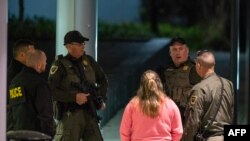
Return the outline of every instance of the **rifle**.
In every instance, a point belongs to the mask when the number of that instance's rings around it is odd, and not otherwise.
[[[100,116],[97,115],[97,111],[95,110],[99,110],[101,107],[103,102],[104,102],[102,98],[99,96],[97,94],[98,87],[95,86],[91,84],[87,81],[85,81],[82,83],[71,82],[71,85],[76,88],[81,92],[85,93],[89,93],[91,95],[87,97],[89,98],[88,99],[87,103],[89,112],[96,118],[97,118],[98,121],[101,120]]]

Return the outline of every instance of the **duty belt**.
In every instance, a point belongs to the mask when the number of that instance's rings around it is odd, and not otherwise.
[[[204,135],[205,138],[216,136],[220,136],[225,134],[224,133],[223,131],[219,131],[215,132],[217,131],[211,132],[212,131],[207,131]]]

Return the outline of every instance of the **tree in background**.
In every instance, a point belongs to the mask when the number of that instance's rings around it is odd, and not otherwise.
[[[19,4],[18,2],[19,6],[19,17],[18,18],[20,23],[22,23],[24,20],[24,0],[19,0]]]
[[[187,0],[189,1],[181,0],[155,0],[158,5],[158,12],[156,21],[150,21],[149,16],[151,12],[150,12],[153,6],[150,2],[152,0],[142,0],[141,15],[141,21],[148,23],[168,23],[179,26],[194,26],[199,25],[205,30],[202,30],[204,35],[204,42],[210,47],[221,48],[229,47],[230,33],[230,23],[231,25],[230,19],[231,1],[225,0]]]
[[[151,4],[150,9],[150,19],[151,31],[156,34],[160,33],[159,32],[158,25],[158,16],[159,10],[158,12],[159,4],[157,0],[150,0],[150,6]]]
[[[204,26],[207,26],[207,29],[205,33],[209,38],[205,39],[206,42],[211,42],[211,46],[217,47],[223,49],[223,47],[231,45],[230,44],[230,28],[231,24],[230,20],[231,12],[230,14],[231,6],[231,1],[225,0],[218,0],[220,1],[214,0],[204,0],[199,2],[201,2],[201,7],[203,20],[199,22],[201,22]]]

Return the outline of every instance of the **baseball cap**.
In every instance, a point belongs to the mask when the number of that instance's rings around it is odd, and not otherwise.
[[[175,44],[175,43],[186,44],[186,42],[183,38],[179,37],[174,37],[174,39],[173,37],[169,43],[169,46],[171,46]]]
[[[74,42],[81,43],[86,42],[84,41],[89,41],[89,39],[83,36],[82,35],[79,31],[73,30],[74,31],[70,31],[67,33],[66,34],[64,37],[64,45]]]

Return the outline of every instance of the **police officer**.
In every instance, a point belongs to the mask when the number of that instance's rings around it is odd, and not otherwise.
[[[58,121],[56,134],[54,138],[55,141],[59,140],[62,141],[80,141],[80,139],[88,141],[102,141],[103,139],[98,126],[99,119],[96,113],[96,110],[105,108],[106,95],[108,83],[105,75],[102,69],[92,57],[86,54],[84,50],[85,46],[85,41],[88,41],[89,39],[83,36],[79,31],[74,30],[68,32],[64,37],[64,43],[69,53],[65,56],[59,56],[54,62],[50,70],[49,78],[49,82],[53,92],[53,97],[55,101],[56,117]]]
[[[167,67],[158,69],[157,71],[161,77],[162,80],[165,88],[166,94],[175,101],[180,110],[182,118],[182,121],[184,121],[184,111],[189,98],[189,90],[191,89],[193,85],[199,82],[201,78],[197,74],[195,69],[195,65],[194,61],[190,59],[189,54],[189,49],[184,39],[180,37],[174,37],[176,38],[172,38],[169,44],[169,50],[170,56],[172,60],[168,66]]]
[[[208,141],[223,141],[224,139],[223,135],[224,129],[224,125],[232,124],[233,120],[234,95],[233,86],[232,82],[226,79],[219,76],[214,72],[215,64],[215,59],[213,53],[209,51],[204,50],[197,53],[196,64],[196,69],[198,74],[202,77],[202,81],[194,86],[190,91],[191,97],[185,112],[186,119],[185,124],[185,129],[184,133],[183,138],[188,141],[192,141],[199,138],[200,140],[201,136]],[[199,132],[199,136],[195,135]]]
[[[29,130],[41,132],[49,135],[53,136],[55,132],[55,125],[53,117],[53,111],[52,98],[47,81],[44,80],[41,75],[45,70],[46,66],[46,56],[44,52],[40,50],[35,50],[27,54],[26,62],[26,66],[24,66],[20,73],[17,74],[12,81],[9,87],[9,93],[8,100],[11,107],[12,113],[12,118],[13,130]]]
[[[13,53],[13,58],[11,61],[10,65],[8,66],[7,75],[7,86],[8,88],[10,84],[12,79],[20,72],[25,65],[26,63],[27,53],[34,50],[34,44],[32,41],[25,39],[18,39],[20,40],[16,41],[12,51]],[[7,131],[12,129],[11,115],[10,105],[8,103],[9,103],[7,99]],[[8,95],[7,96],[8,98]]]
[[[34,50],[34,43],[32,41],[25,39],[21,39],[17,41],[13,47],[13,58],[8,68],[8,75],[7,80],[8,78],[7,84],[9,85],[11,81],[16,75],[18,73],[19,73],[26,63],[26,61],[27,53]]]

